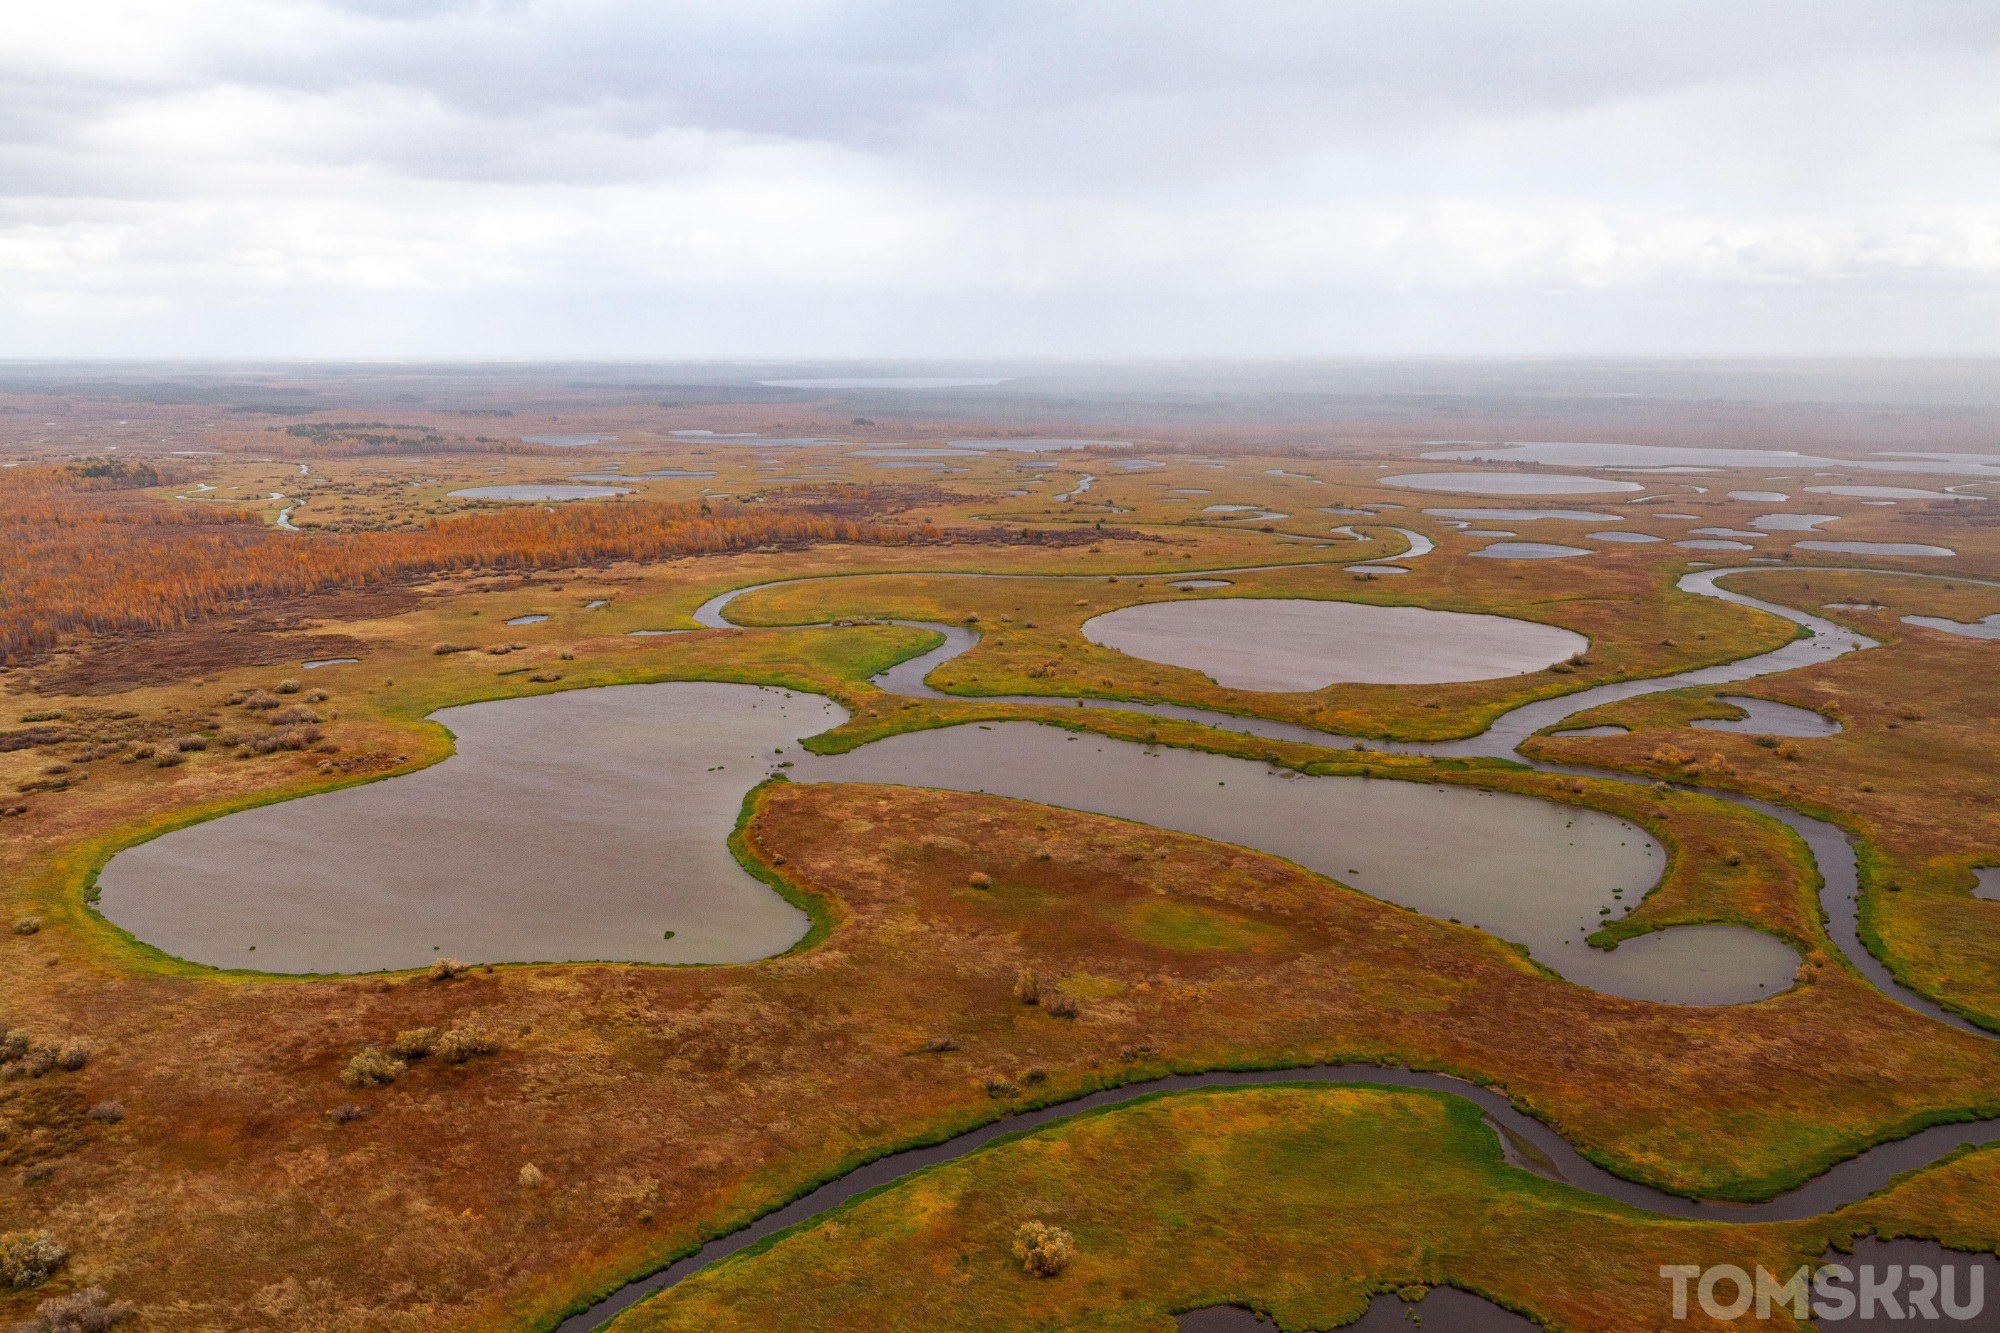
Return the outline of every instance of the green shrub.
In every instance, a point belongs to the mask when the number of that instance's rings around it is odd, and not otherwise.
[[[500,1041],[475,1025],[466,1024],[451,1028],[438,1037],[433,1052],[441,1061],[452,1064],[462,1064],[475,1056],[495,1054],[500,1048]]]
[[[1040,1278],[1052,1278],[1063,1272],[1074,1259],[1076,1251],[1073,1237],[1067,1230],[1037,1221],[1022,1223],[1015,1233],[1012,1249],[1028,1275]]]
[[[386,1051],[370,1046],[354,1054],[340,1073],[341,1081],[348,1086],[358,1088],[378,1087],[391,1083],[408,1069],[405,1062]]]
[[[41,1284],[67,1261],[68,1252],[45,1230],[14,1232],[0,1235],[0,1286],[15,1289],[24,1289]]]
[[[418,1059],[431,1055],[435,1048],[438,1036],[436,1028],[425,1026],[400,1031],[388,1047],[393,1055],[404,1059]]]

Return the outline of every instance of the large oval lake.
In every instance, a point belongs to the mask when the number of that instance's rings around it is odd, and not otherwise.
[[[1200,670],[1225,687],[1259,691],[1290,692],[1320,689],[1335,682],[1417,684],[1490,679],[1538,671],[1588,648],[1587,638],[1566,629],[1499,616],[1339,601],[1245,598],[1208,598],[1197,600],[1153,602],[1124,608],[1087,620],[1080,631],[1091,641],[1138,658]]]

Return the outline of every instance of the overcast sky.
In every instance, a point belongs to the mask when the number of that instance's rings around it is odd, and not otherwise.
[[[790,2],[296,0],[12,0],[0,46],[0,355],[557,356],[1464,353],[2000,353],[2000,5],[1991,0],[1245,0]]]

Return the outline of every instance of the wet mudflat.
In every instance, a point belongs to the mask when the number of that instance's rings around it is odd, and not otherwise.
[[[457,737],[458,753],[434,767],[392,779],[245,811],[173,832],[115,855],[100,875],[101,908],[112,921],[171,954],[209,964],[285,972],[346,972],[419,967],[442,955],[477,961],[741,962],[783,951],[805,933],[808,918],[737,866],[725,845],[744,794],[797,739],[839,723],[844,710],[818,697],[742,685],[685,683],[588,690],[449,708],[432,715]]]
[[[1081,633],[1093,642],[1136,657],[1200,670],[1225,687],[1261,691],[1305,691],[1340,682],[1407,684],[1491,679],[1541,670],[1589,647],[1585,637],[1564,629],[1505,617],[1347,602],[1292,599],[1207,598],[1199,600],[1155,602],[1121,609],[1086,621]]]

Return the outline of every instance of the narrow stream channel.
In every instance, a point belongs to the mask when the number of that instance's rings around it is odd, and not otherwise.
[[[1786,1193],[1752,1206],[1688,1200],[1623,1179],[1585,1160],[1562,1136],[1488,1089],[1443,1075],[1372,1066],[1338,1065],[1263,1071],[1215,1071],[1126,1085],[1041,1109],[1013,1114],[936,1145],[885,1155],[618,1291],[561,1323],[561,1333],[586,1333],[632,1305],[779,1230],[809,1220],[868,1190],[975,1150],[1001,1136],[1163,1091],[1287,1082],[1361,1083],[1448,1091],[1479,1104],[1511,1164],[1551,1179],[1665,1215],[1739,1222],[1789,1220],[1814,1216],[1869,1196],[1902,1172],[1936,1161],[1961,1145],[2000,1142],[2000,1119],[1939,1126],[1869,1149]],[[1802,625],[1808,636],[1756,657],[1649,680],[1619,682],[1527,705],[1503,715],[1481,736],[1440,744],[1373,742],[1371,748],[1408,754],[1503,756],[1541,769],[1637,781],[1631,774],[1536,763],[1515,750],[1527,737],[1576,713],[1618,700],[1693,685],[1726,683],[1798,668],[1878,644],[1824,618],[1721,588],[1717,580],[1761,567],[1741,566],[1693,572],[1679,580],[1681,590],[1759,609]],[[1900,985],[1858,939],[1856,862],[1852,844],[1838,827],[1756,799],[1725,792],[1711,792],[1782,821],[1802,837],[1820,867],[1830,937],[1864,975],[1895,1001],[1962,1030],[1992,1036]],[[1225,730],[1323,745],[1342,738],[1303,727],[1178,706],[1027,696],[1017,702],[1128,709],[1198,721]],[[974,646],[978,635],[962,626],[902,621],[941,632],[947,642],[874,678],[876,685],[901,693],[945,698],[922,681],[938,664]],[[693,613],[699,625],[727,627],[722,611],[735,598],[776,584],[762,584],[719,595]],[[1903,571],[1863,570],[1840,571],[1903,575]]]

